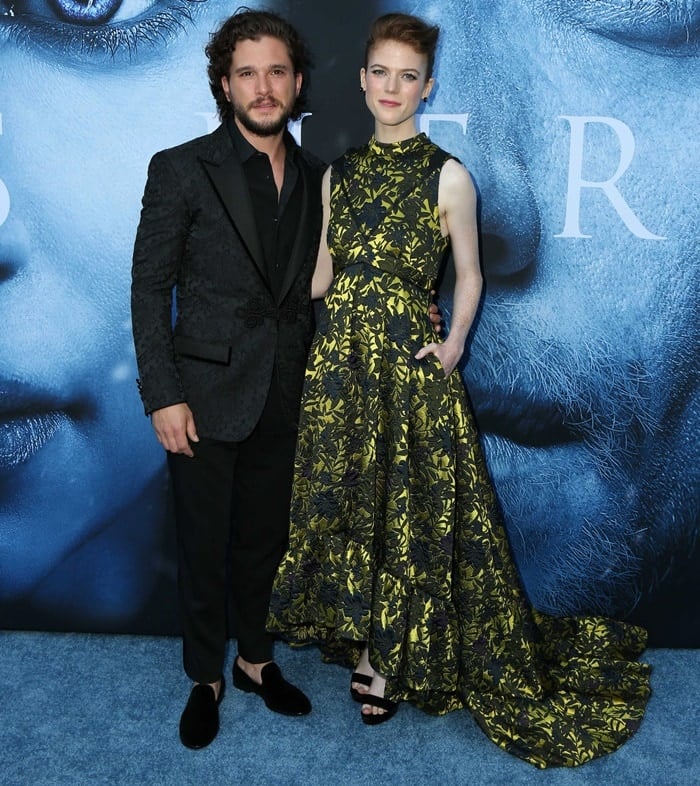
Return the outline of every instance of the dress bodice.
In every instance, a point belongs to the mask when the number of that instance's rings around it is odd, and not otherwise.
[[[438,204],[439,175],[443,164],[450,156],[429,140],[424,133],[396,143],[379,143],[373,137],[365,146],[351,150],[334,162],[331,174],[331,212],[328,235],[328,246],[334,261],[336,273],[344,268],[361,262],[395,274],[424,288],[430,288],[436,279],[448,239],[441,234]]]

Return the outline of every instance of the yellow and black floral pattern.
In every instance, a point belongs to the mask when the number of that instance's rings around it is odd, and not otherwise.
[[[313,345],[306,375],[291,515],[290,544],[275,583],[268,625],[292,642],[318,642],[326,659],[353,666],[367,641],[373,667],[388,677],[386,697],[410,701],[435,714],[467,707],[488,736],[502,748],[538,766],[577,765],[616,748],[638,728],[649,694],[649,667],[635,660],[645,646],[644,630],[603,618],[555,619],[531,610],[520,586],[460,376],[456,371],[446,378],[436,357],[414,360],[416,350],[434,339],[427,313],[431,290],[448,242],[441,236],[437,199],[440,168],[448,156],[421,134],[398,144],[382,145],[375,141],[339,159],[332,169],[329,243],[336,274]]]

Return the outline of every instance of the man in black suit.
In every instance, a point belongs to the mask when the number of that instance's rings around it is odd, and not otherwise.
[[[285,680],[273,660],[272,637],[264,630],[272,582],[286,545],[297,418],[312,326],[309,285],[315,264],[321,221],[320,183],[323,165],[296,145],[286,129],[288,119],[301,116],[309,54],[295,29],[275,14],[242,9],[224,22],[206,47],[209,80],[222,123],[213,133],[155,155],[150,164],[133,258],[132,319],[143,403],[167,456],[173,485],[178,545],[178,581],[185,671],[195,683],[180,721],[180,737],[185,746],[198,749],[212,742],[219,729],[218,706],[225,689],[223,674],[227,629],[226,599],[230,585],[239,651],[232,668],[235,687],[260,694],[271,711],[303,716],[312,708],[305,694]],[[172,292],[177,297],[173,327]]]

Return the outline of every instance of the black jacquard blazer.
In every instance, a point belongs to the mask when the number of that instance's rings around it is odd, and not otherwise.
[[[248,436],[260,417],[273,374],[278,374],[285,409],[291,424],[296,423],[312,327],[310,283],[316,259],[321,223],[321,182],[323,163],[300,148],[298,159],[303,185],[303,198],[298,233],[280,295],[275,298],[267,282],[264,260],[242,167],[225,125],[210,134],[156,154],[150,162],[133,256],[131,306],[141,396],[146,412],[184,401],[192,409],[199,436],[238,442]],[[176,306],[173,320],[173,290]]]

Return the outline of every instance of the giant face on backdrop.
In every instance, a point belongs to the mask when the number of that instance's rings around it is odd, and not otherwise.
[[[697,158],[693,147],[698,106],[698,2],[529,0],[415,2],[326,4],[310,0],[267,3],[304,29],[317,55],[312,95],[315,118],[304,125],[304,145],[328,160],[370,133],[348,130],[367,119],[355,81],[368,20],[382,10],[404,10],[430,17],[444,28],[435,90],[425,108],[431,137],[461,157],[481,188],[486,297],[464,372],[485,437],[485,446],[525,584],[535,604],[550,611],[602,610],[625,614],[640,595],[667,624],[668,642],[698,645],[697,593],[686,592],[690,617],[679,615],[676,591],[662,604],[658,592],[684,575],[700,576],[699,549],[691,550],[698,528],[697,258]],[[136,394],[128,301],[131,254],[147,163],[153,152],[210,130],[216,122],[203,51],[209,32],[234,9],[218,0],[99,0],[0,0],[0,482],[0,626],[136,629],[164,626],[164,601],[173,606],[171,579],[162,548],[165,491],[162,455]],[[143,618],[159,575],[167,591]]]
[[[486,296],[463,371],[483,435],[488,462],[503,507],[514,551],[531,599],[541,610],[569,613],[596,610],[619,615],[634,613],[654,630],[676,623],[677,643],[698,645],[697,594],[687,591],[700,572],[697,551],[700,411],[698,397],[698,225],[700,221],[696,141],[700,96],[699,51],[700,3],[655,1],[504,0],[466,3],[447,0],[433,4],[402,2],[401,10],[423,14],[444,27],[434,96],[423,118],[423,131],[463,160],[479,186]]]
[[[148,160],[158,150],[212,130],[219,123],[207,82],[204,47],[212,30],[236,8],[219,0],[0,0],[0,310],[3,322],[0,332],[0,627],[174,631],[174,569],[170,551],[164,457],[138,399],[129,312],[131,258]],[[355,29],[359,51],[373,3],[333,10],[312,1],[264,3],[311,29],[310,40],[319,42],[321,84],[327,60],[355,84],[355,69],[338,67],[339,53],[326,31],[337,24],[350,36]],[[334,93],[318,89],[314,109],[342,128],[310,128],[311,148],[329,158],[342,152],[352,125],[341,76],[334,74]]]
[[[129,314],[131,253],[147,162],[155,150],[210,130],[215,110],[207,87],[204,48],[209,32],[228,11],[220,2],[153,3],[112,0],[96,2],[0,0],[0,307],[3,323],[0,333],[0,615],[13,624],[45,625],[44,614],[58,627],[130,627],[162,572],[161,539],[164,518],[163,455],[138,400]]]

